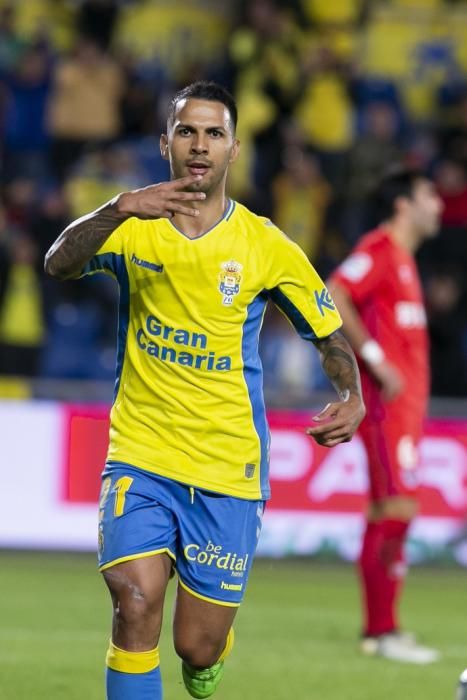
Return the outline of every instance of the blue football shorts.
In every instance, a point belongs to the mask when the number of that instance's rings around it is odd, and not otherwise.
[[[265,502],[261,500],[248,500],[199,489],[123,463],[108,463],[103,474],[99,508],[99,527],[98,550],[99,569],[103,571],[118,563],[166,552],[173,560],[181,586],[195,596],[213,603],[230,606],[239,606],[242,600],[260,534]]]

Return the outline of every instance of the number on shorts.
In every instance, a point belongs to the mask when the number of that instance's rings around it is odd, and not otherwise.
[[[110,492],[111,482],[111,477],[106,477],[102,484],[100,496],[99,507],[99,523],[103,521],[104,515],[104,510],[106,502]]]
[[[105,506],[110,491],[111,481],[111,477],[106,477],[102,484],[100,496],[99,507],[100,510],[103,510]]]
[[[133,481],[133,478],[126,476],[124,476],[117,480],[112,490],[116,495],[115,497],[114,514],[115,517],[119,517],[123,515],[125,503],[126,494],[131,485]]]

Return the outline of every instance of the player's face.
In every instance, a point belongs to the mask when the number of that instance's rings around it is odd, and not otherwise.
[[[441,216],[443,208],[443,204],[432,182],[428,180],[419,180],[415,185],[411,201],[411,216],[413,225],[422,238],[430,238],[436,235],[439,229]]]
[[[168,134],[161,137],[161,154],[170,160],[171,174],[173,179],[191,175],[201,175],[202,179],[192,185],[189,189],[210,194],[220,185],[224,187],[228,166],[238,158],[239,141],[235,138],[229,112],[226,106],[219,102],[191,98],[177,102],[173,123],[168,123]]]

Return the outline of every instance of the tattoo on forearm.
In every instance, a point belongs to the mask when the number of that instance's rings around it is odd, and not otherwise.
[[[99,209],[72,222],[61,234],[48,251],[45,261],[45,269],[49,274],[62,278],[72,277],[80,273],[85,264],[91,259],[109,236],[124,220],[115,207],[116,197]]]
[[[323,369],[335,388],[341,400],[346,400],[352,393],[361,396],[361,391],[360,378],[357,364],[352,350],[348,342],[339,330],[334,333],[325,339],[315,341],[315,345],[318,349],[320,353],[321,362]]]

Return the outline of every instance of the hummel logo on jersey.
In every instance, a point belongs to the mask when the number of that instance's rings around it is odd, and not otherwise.
[[[137,257],[132,253],[131,262],[138,266],[151,270],[155,272],[162,273],[163,271],[163,265],[147,261]]]
[[[328,309],[334,311],[336,307],[334,303],[330,294],[326,288],[323,288],[320,292],[316,291],[314,293],[319,312],[323,317],[325,314],[325,309]]]

